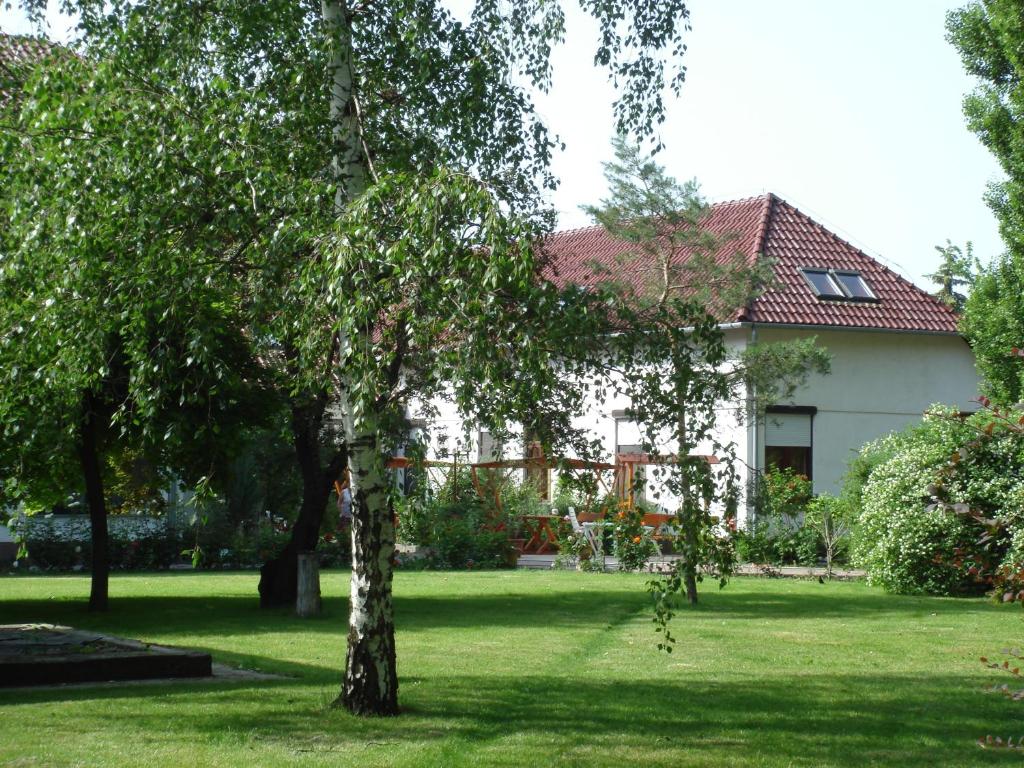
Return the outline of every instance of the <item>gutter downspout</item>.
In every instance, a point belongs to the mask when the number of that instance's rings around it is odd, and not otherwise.
[[[756,386],[751,383],[751,390],[749,394],[751,407],[750,448],[748,455],[748,470],[750,477],[747,484],[746,495],[746,508],[745,523],[749,523],[753,515],[751,500],[751,490],[758,477],[759,461],[758,428],[759,415],[756,409]],[[756,345],[758,336],[756,324],[751,322],[750,346]]]

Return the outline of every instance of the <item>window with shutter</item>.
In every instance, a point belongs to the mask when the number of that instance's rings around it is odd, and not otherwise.
[[[765,461],[766,469],[789,469],[808,478],[812,478],[813,412],[774,412],[770,411],[766,414],[765,433]]]

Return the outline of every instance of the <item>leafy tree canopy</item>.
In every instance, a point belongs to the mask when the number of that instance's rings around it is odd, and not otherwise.
[[[981,271],[976,278],[961,319],[961,329],[972,345],[985,394],[998,403],[1012,404],[1024,401],[1024,360],[1014,354],[1014,350],[1022,345],[1024,338],[1024,261],[1007,252]]]
[[[466,24],[431,0],[293,2],[68,0],[62,6],[80,16],[83,53],[97,70],[84,87],[91,95],[74,126],[39,126],[35,133],[81,142],[78,190],[103,172],[93,218],[74,218],[125,248],[90,251],[190,265],[172,279],[224,295],[203,297],[202,305],[226,314],[201,322],[203,327],[239,328],[242,357],[303,402],[293,402],[297,452],[310,458],[328,399],[335,400],[353,484],[353,597],[344,703],[355,713],[393,714],[397,706],[390,582],[394,532],[382,452],[396,436],[403,396],[450,382],[461,405],[496,412],[549,390],[554,377],[534,334],[559,301],[536,283],[533,253],[525,243],[552,223],[541,193],[555,183],[547,168],[556,143],[536,114],[528,87],[550,83],[550,51],[563,35],[562,4],[539,0],[510,4],[478,0]],[[596,58],[621,89],[614,111],[619,129],[649,136],[664,117],[664,88],[679,90],[687,10],[678,2],[631,3],[584,0],[581,5],[599,24]],[[218,365],[213,343],[151,374]],[[38,211],[48,208],[35,186],[17,185]],[[72,103],[78,79],[55,91]],[[165,266],[154,261],[138,274],[161,275]],[[66,187],[62,207],[78,203],[72,187]],[[63,114],[56,108],[39,115],[47,123]],[[331,475],[316,461],[319,483]],[[110,289],[110,275],[95,284]],[[135,304],[153,306],[148,294]],[[77,257],[67,249],[59,262]]]
[[[993,154],[1008,178],[990,183],[987,198],[999,221],[1001,234],[1013,253],[1024,254],[1024,102],[1024,64],[1018,52],[1024,36],[1024,23],[1018,3],[1013,0],[986,0],[973,2],[947,15],[947,38],[959,52],[966,71],[979,79],[979,85],[963,102],[968,126]]]
[[[94,607],[105,605],[104,518],[103,478],[132,456],[147,456],[151,466],[176,468],[178,476],[200,478],[216,449],[231,441],[233,421],[257,419],[258,374],[245,334],[232,316],[233,290],[165,197],[126,194],[152,185],[181,183],[181,176],[169,167],[148,162],[161,154],[157,145],[141,146],[122,140],[136,128],[159,137],[160,127],[151,99],[115,80],[109,63],[58,52],[29,76],[20,93],[4,108],[0,130],[0,158],[6,173],[0,196],[0,401],[1,460],[5,502],[28,500],[40,507],[84,486],[94,525]]]
[[[968,126],[993,154],[1006,174],[1006,178],[989,184],[987,200],[997,217],[1008,252],[980,273],[965,305],[962,329],[974,348],[987,393],[999,403],[1015,403],[1022,399],[1022,359],[1013,355],[1012,350],[1024,345],[1022,290],[1024,277],[1024,61],[1019,54],[1024,41],[1024,20],[1019,3],[1009,0],[987,0],[971,3],[947,16],[947,37],[960,53],[965,69],[979,80],[979,86],[965,99],[964,106]]]

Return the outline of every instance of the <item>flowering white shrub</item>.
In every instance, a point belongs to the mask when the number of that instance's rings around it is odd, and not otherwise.
[[[871,469],[861,495],[862,507],[853,554],[856,561],[867,569],[869,581],[894,592],[950,594],[983,587],[993,570],[1018,558],[1018,553],[1024,553],[1024,521],[1020,506],[1024,495],[1024,440],[1019,433],[986,431],[990,418],[985,412],[962,420],[955,409],[934,406],[921,423],[863,447],[862,456],[880,455],[886,457]],[[971,515],[999,521],[1003,534],[979,545],[986,528]],[[950,506],[958,505],[972,514],[951,514]]]

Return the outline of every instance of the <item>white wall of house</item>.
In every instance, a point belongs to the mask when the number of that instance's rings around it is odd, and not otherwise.
[[[576,416],[573,426],[584,431],[589,439],[596,439],[601,447],[600,460],[613,463],[618,450],[644,444],[647,435],[645,425],[636,424],[628,415],[631,404],[627,397],[611,393],[602,400],[590,399],[584,412]],[[463,420],[452,403],[436,400],[431,403],[432,417],[426,418],[425,410],[417,403],[410,404],[409,415],[414,421],[425,420],[429,423],[426,432],[429,437],[427,457],[450,461],[453,448],[460,452],[459,461],[491,460],[485,447],[482,455],[479,429],[471,428],[467,437]],[[748,463],[748,431],[743,417],[744,403],[741,399],[736,402],[722,403],[718,409],[718,425],[713,439],[719,442],[735,444],[739,462]],[[652,469],[648,474],[647,500],[673,511],[677,502],[664,488],[656,483],[656,473]],[[738,354],[747,343],[748,331],[744,328],[727,330],[726,341],[730,354]],[[503,458],[512,459],[522,457],[522,444],[506,445]],[[713,455],[719,454],[709,441],[698,446],[695,453]],[[675,448],[666,442],[660,452],[673,453]],[[614,481],[609,473],[608,482]]]
[[[972,351],[960,336],[909,333],[806,329],[757,326],[758,342],[783,341],[813,336],[832,353],[832,372],[826,376],[815,375],[786,402],[790,405],[817,408],[812,421],[812,472],[815,492],[836,493],[839,489],[849,461],[864,443],[918,421],[929,406],[938,403],[954,405],[965,411],[975,411],[979,380]],[[757,465],[764,467],[764,429],[762,424],[757,441]]]
[[[979,382],[972,351],[961,337],[949,335],[756,326],[758,343],[786,341],[813,336],[832,353],[831,375],[815,375],[781,405],[816,409],[810,424],[814,491],[837,493],[850,460],[863,444],[919,420],[928,407],[937,403],[954,405],[965,411],[975,410]],[[716,440],[734,444],[741,477],[751,478],[755,469],[764,469],[766,423],[753,424],[745,415],[744,395],[719,406]],[[600,440],[604,460],[613,462],[616,448],[641,442],[641,428],[628,419],[629,401],[613,394],[602,402],[593,401],[575,423]],[[472,430],[468,441],[463,434],[463,422],[452,406],[437,402],[438,416],[430,422],[431,456],[438,457],[444,446],[465,451],[459,461],[477,461],[479,456],[478,431]],[[727,341],[731,354],[737,354],[750,342],[755,330],[748,326],[727,330]],[[675,502],[664,493],[657,502],[670,510]],[[518,458],[518,451],[507,447],[505,458]],[[698,453],[713,453],[710,444],[698,447]],[[741,508],[741,524],[745,514]]]

